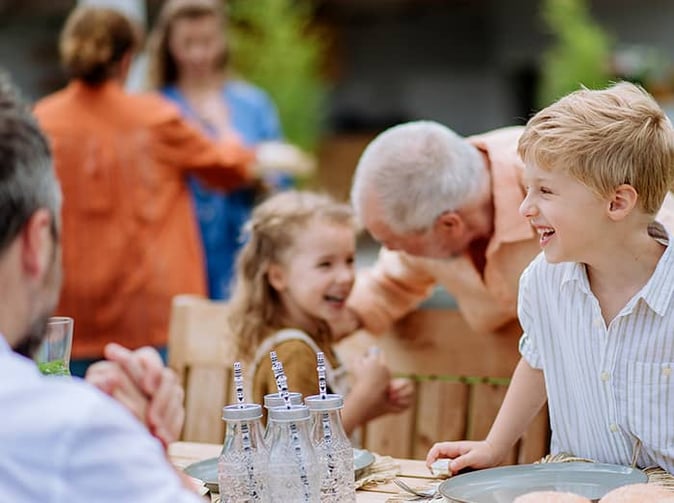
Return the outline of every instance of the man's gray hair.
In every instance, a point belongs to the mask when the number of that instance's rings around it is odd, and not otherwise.
[[[364,199],[374,197],[382,213],[381,218],[395,233],[406,233],[430,229],[439,215],[447,211],[455,211],[475,201],[488,182],[488,178],[484,162],[479,151],[467,141],[445,126],[431,121],[415,121],[395,126],[383,132],[370,143],[360,158],[353,180],[351,198],[357,216],[362,222]]]
[[[51,156],[47,141],[36,122],[12,85],[7,75],[0,70],[0,254],[18,236],[25,224],[38,209],[43,208],[51,212],[55,226],[60,213],[61,201],[61,192],[53,170]]]

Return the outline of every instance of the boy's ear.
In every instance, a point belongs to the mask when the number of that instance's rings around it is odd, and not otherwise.
[[[276,263],[271,263],[268,267],[267,275],[268,275],[269,282],[274,289],[278,291],[282,291],[287,287],[286,283],[285,274],[283,269],[281,265]]]
[[[608,209],[608,217],[615,221],[621,220],[627,216],[632,211],[636,205],[638,200],[638,193],[630,184],[621,184],[614,192],[609,202]]]

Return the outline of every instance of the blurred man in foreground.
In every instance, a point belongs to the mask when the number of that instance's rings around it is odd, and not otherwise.
[[[90,380],[120,401],[112,400],[88,384],[76,379],[42,376],[30,357],[41,343],[46,321],[57,303],[61,281],[60,213],[61,193],[54,175],[49,147],[36,123],[14,94],[6,78],[0,74],[0,290],[4,293],[0,310],[0,407],[5,413],[0,429],[0,493],[5,501],[20,502],[38,501],[99,502],[111,501],[194,502],[201,501],[183,482],[168,462],[162,445],[174,439],[182,424],[182,395],[171,372],[162,368],[157,354],[148,349],[131,352],[115,345],[108,347],[105,354],[114,361],[103,362],[91,369]],[[152,437],[132,413],[148,424],[156,438]]]

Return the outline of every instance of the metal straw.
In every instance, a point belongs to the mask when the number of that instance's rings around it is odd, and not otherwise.
[[[243,408],[244,402],[245,401],[243,385],[243,379],[242,368],[241,363],[237,361],[238,362],[234,362],[234,378],[237,401],[239,408]]]
[[[311,494],[306,468],[302,456],[302,449],[299,436],[299,431],[295,422],[290,422],[289,427],[291,435],[291,442],[297,461],[300,473],[300,478],[302,482],[304,499],[305,502],[310,502]],[[271,350],[270,357],[272,363],[272,367],[279,395],[283,397],[285,403],[286,409],[290,410],[292,407],[290,400],[286,377],[284,372],[282,363],[279,361],[275,352]]]
[[[317,352],[316,356],[317,358],[317,367],[319,388],[319,392],[321,399],[327,399],[327,390],[326,373],[324,353],[322,352]]]
[[[244,455],[248,480],[248,490],[249,496],[253,498],[253,501],[260,501],[260,495],[257,491],[255,485],[255,472],[252,453],[251,435],[249,425],[246,421],[241,421],[240,425],[242,436],[242,446],[244,451]],[[245,399],[243,385],[243,373],[241,363],[237,361],[233,364],[234,370],[234,381],[238,407],[243,410]]]
[[[328,475],[331,478],[336,467],[333,453],[332,436],[329,414],[326,411],[321,414],[321,420],[322,432],[324,441],[327,460]],[[325,360],[324,353],[322,352],[317,352],[316,356],[320,398],[323,400],[327,398],[327,386]]]
[[[290,399],[287,381],[282,364],[274,351],[270,351],[270,356],[272,363],[272,369],[278,389],[279,396],[283,398],[286,408],[290,409],[292,405]]]

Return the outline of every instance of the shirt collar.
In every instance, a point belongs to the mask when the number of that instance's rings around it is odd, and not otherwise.
[[[666,245],[666,249],[660,258],[654,272],[646,284],[634,297],[629,304],[634,305],[639,299],[643,299],[650,309],[661,316],[665,315],[669,307],[674,290],[674,251],[669,244],[672,239],[667,230],[658,222],[654,222],[648,229],[649,235],[661,244]],[[573,282],[577,284],[579,289],[587,294],[592,294],[587,277],[585,265],[580,263],[566,263],[561,282],[561,286]]]
[[[653,274],[643,289],[639,292],[638,296],[644,299],[651,309],[661,316],[664,316],[668,310],[674,289],[674,252],[669,244],[672,238],[662,225],[655,221],[649,229],[649,234],[660,243],[667,246],[657,265]]]
[[[519,213],[519,207],[525,196],[525,191],[522,179],[523,171],[523,164],[516,150],[518,139],[524,129],[520,127],[506,128],[482,135],[468,138],[469,142],[486,158],[491,181],[492,202],[494,207],[494,231],[486,252],[488,256],[493,254],[505,243],[512,243],[531,240],[536,238],[536,234],[529,221]]]
[[[0,334],[0,354],[10,353],[13,351],[12,350],[5,338],[5,337],[1,332]]]

